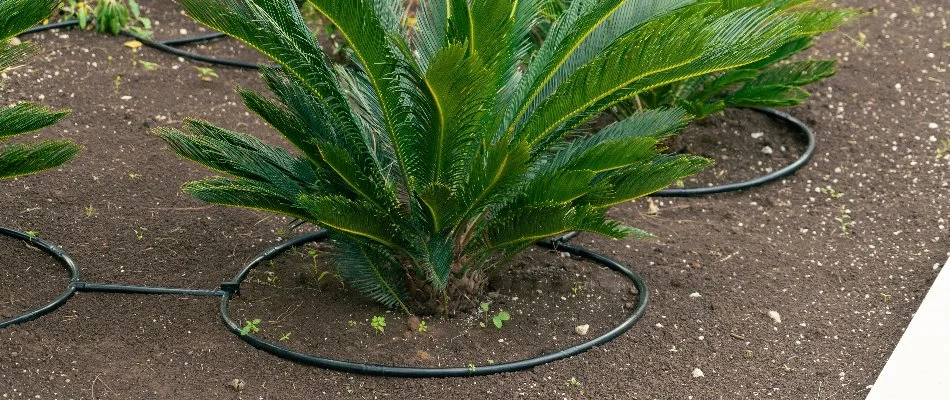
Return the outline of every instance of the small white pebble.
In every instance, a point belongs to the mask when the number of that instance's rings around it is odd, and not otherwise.
[[[928,124],[928,128],[933,129],[937,129],[939,127],[937,123],[934,123],[932,122]]]
[[[692,371],[692,377],[695,378],[700,378],[705,376],[702,370],[698,368],[694,368]]]
[[[767,315],[776,323],[781,323],[781,316],[778,312],[773,310],[768,310]]]
[[[127,95],[123,96],[121,96],[121,100],[131,100],[132,98],[131,96]]]
[[[770,146],[766,146],[761,149],[762,154],[763,153],[769,155],[773,154],[773,150]]]
[[[658,323],[654,326],[656,326],[656,328],[661,328],[665,327],[660,323]]]
[[[751,133],[751,137],[754,139],[758,139],[764,136],[764,133],[762,132],[754,132],[756,133]]]
[[[575,327],[575,333],[576,333],[580,336],[585,336],[587,335],[589,331],[590,325],[586,324],[582,325],[580,325]]]
[[[693,292],[695,293],[691,293],[690,296],[692,298],[697,298],[701,297],[701,294],[697,292]]]
[[[188,34],[188,30],[183,28],[181,29],[179,30],[181,31],[179,31],[181,35],[186,35]]]

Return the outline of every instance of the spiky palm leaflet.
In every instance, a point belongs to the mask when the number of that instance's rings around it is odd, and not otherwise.
[[[30,43],[13,44],[10,39],[47,18],[52,14],[59,2],[55,0],[0,0],[0,73],[24,62],[37,51],[38,47]],[[0,148],[0,180],[26,175],[56,167],[70,160],[81,149],[77,144],[62,140],[50,140],[41,142],[27,143],[22,142]],[[0,141],[8,139],[41,129],[52,125],[70,113],[64,110],[53,110],[41,105],[30,103],[22,103],[10,107],[0,108]],[[4,83],[0,79],[0,87]]]
[[[350,284],[380,302],[408,310],[407,300],[436,299],[444,309],[458,282],[478,275],[500,257],[512,256],[538,239],[571,231],[587,231],[616,238],[643,233],[606,218],[608,207],[647,195],[705,167],[709,161],[695,156],[664,155],[657,141],[680,130],[690,119],[682,109],[649,110],[590,133],[584,123],[620,101],[666,84],[763,60],[816,23],[813,11],[793,12],[757,3],[739,7],[734,1],[672,1],[576,0],[552,26],[550,38],[536,50],[530,37],[545,0],[420,0],[417,23],[409,26],[402,0],[310,0],[347,41],[355,57],[352,69],[329,65],[291,0],[178,0],[189,14],[200,22],[246,42],[273,58],[281,67],[263,71],[274,98],[242,91],[247,106],[284,135],[298,149],[296,156],[247,136],[189,120],[184,130],[164,129],[157,131],[179,154],[228,176],[186,184],[184,190],[211,203],[260,209],[298,217],[331,230],[338,242],[337,266]]]
[[[656,108],[676,106],[685,108],[694,116],[701,119],[730,107],[788,107],[800,104],[811,95],[803,86],[828,78],[836,73],[837,61],[832,59],[788,61],[792,57],[811,47],[818,35],[836,29],[860,15],[854,9],[831,9],[824,1],[808,0],[739,0],[725,5],[727,9],[767,5],[786,11],[796,10],[813,14],[807,28],[800,30],[795,38],[791,38],[766,58],[730,69],[706,74],[660,86],[637,95],[634,99],[620,103],[617,108],[621,116],[628,115],[644,108]],[[572,0],[557,0],[548,5],[546,15],[549,20],[555,18],[571,5]]]

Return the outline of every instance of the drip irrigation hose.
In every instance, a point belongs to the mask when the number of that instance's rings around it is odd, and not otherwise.
[[[0,321],[0,329],[10,326],[27,322],[34,320],[53,311],[63,305],[77,290],[76,284],[79,280],[79,270],[75,262],[64,251],[54,244],[35,237],[31,235],[11,229],[0,227],[0,235],[11,237],[25,242],[41,249],[53,257],[64,266],[70,277],[70,281],[65,290],[52,302],[42,307],[28,311],[20,316],[4,321]]]
[[[327,231],[323,230],[317,232],[301,236],[264,251],[254,259],[230,282],[221,286],[227,293],[221,298],[220,311],[222,319],[230,331],[255,348],[265,351],[281,358],[304,364],[345,372],[378,376],[420,378],[468,377],[520,371],[576,355],[613,340],[628,330],[644,315],[649,299],[649,291],[644,281],[636,274],[621,264],[607,257],[580,247],[567,246],[554,241],[543,241],[538,243],[539,246],[566,252],[597,262],[621,274],[634,284],[638,292],[637,305],[629,317],[619,325],[608,332],[589,341],[552,353],[533,358],[501,364],[448,368],[423,368],[361,363],[324,358],[288,349],[249,334],[241,335],[241,326],[229,317],[229,302],[234,294],[239,292],[240,284],[257,265],[273,258],[292,247],[306,243],[319,241],[327,238]]]
[[[809,127],[799,120],[784,112],[767,108],[752,108],[752,110],[766,115],[774,119],[779,120],[794,128],[804,135],[806,143],[806,148],[802,155],[793,163],[772,173],[743,182],[706,187],[694,188],[680,188],[666,189],[650,194],[654,197],[690,197],[744,190],[764,185],[790,175],[808,163],[815,153],[816,142],[814,133]]]
[[[70,275],[70,281],[65,290],[52,302],[42,307],[29,311],[14,318],[0,322],[0,329],[10,326],[32,321],[55,310],[64,304],[77,292],[94,292],[132,294],[163,295],[177,295],[219,297],[224,296],[226,292],[220,289],[216,290],[171,288],[85,282],[81,280],[79,268],[73,259],[63,250],[54,244],[22,232],[6,228],[0,226],[0,235],[11,237],[25,242],[46,252],[62,264]]]
[[[190,37],[161,41],[157,41],[146,38],[123,29],[119,34],[139,41],[144,45],[171,54],[196,61],[225,66],[248,69],[259,69],[260,65],[247,62],[214,58],[178,49],[172,46],[189,44],[212,40],[227,36],[222,33],[214,33]],[[74,27],[79,25],[79,20],[69,20],[60,22],[36,26],[25,31],[20,35],[31,34],[54,29]]]

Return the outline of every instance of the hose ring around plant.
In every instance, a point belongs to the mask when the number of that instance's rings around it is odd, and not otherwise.
[[[259,69],[260,65],[254,63],[215,58],[177,49],[174,46],[203,42],[220,38],[227,36],[222,33],[216,33],[163,41],[155,41],[130,32],[127,30],[121,30],[120,34],[136,40],[145,45],[166,53],[196,61],[217,65],[254,70]],[[60,29],[74,27],[79,25],[79,21],[75,19],[36,26],[25,31],[19,35],[33,34],[54,29]]]
[[[583,353],[596,346],[602,345],[620,336],[632,327],[645,313],[650,296],[646,283],[635,273],[623,265],[605,256],[580,247],[561,244],[555,241],[543,241],[538,243],[539,246],[566,252],[606,266],[630,280],[638,290],[637,305],[630,315],[619,325],[606,333],[591,340],[559,351],[532,358],[505,363],[470,367],[438,368],[422,368],[362,363],[324,358],[305,353],[297,352],[259,338],[251,334],[241,335],[242,327],[229,317],[229,301],[253,268],[262,262],[272,259],[292,247],[307,243],[321,241],[327,237],[327,231],[320,231],[303,235],[264,251],[245,266],[236,276],[234,280],[223,285],[225,292],[220,304],[220,311],[222,319],[230,331],[252,346],[281,358],[308,365],[345,372],[378,376],[420,378],[468,377],[520,371]]]
[[[70,275],[70,281],[65,290],[52,302],[44,306],[28,311],[21,315],[5,321],[0,321],[0,329],[10,326],[27,322],[34,320],[53,311],[63,305],[76,291],[76,283],[80,279],[78,267],[71,257],[56,245],[41,239],[36,238],[28,234],[7,228],[0,227],[0,235],[6,236],[26,242],[31,245],[41,249],[50,255],[62,264]]]
[[[772,182],[790,175],[808,163],[815,153],[816,141],[814,133],[810,127],[794,117],[784,112],[768,108],[750,108],[755,111],[784,122],[799,131],[805,136],[806,148],[802,155],[794,162],[787,166],[766,175],[742,182],[706,187],[665,189],[651,194],[652,197],[690,197],[737,191],[757,187]]]

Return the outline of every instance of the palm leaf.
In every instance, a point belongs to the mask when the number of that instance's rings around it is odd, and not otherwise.
[[[22,176],[57,167],[65,163],[71,159],[81,150],[81,146],[68,141],[54,140],[28,144],[15,144],[0,150],[0,180]]]
[[[11,107],[0,108],[0,140],[6,139],[23,134],[35,131],[54,124],[69,115],[71,111],[65,110],[52,110],[44,106],[30,103],[22,103]]]

